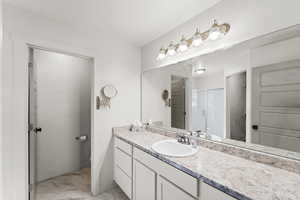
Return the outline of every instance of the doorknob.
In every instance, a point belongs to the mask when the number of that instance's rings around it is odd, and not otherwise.
[[[37,126],[34,130],[35,133],[42,132],[42,128],[38,127]]]
[[[258,128],[258,125],[252,125],[252,129],[254,130],[258,130],[259,126]]]

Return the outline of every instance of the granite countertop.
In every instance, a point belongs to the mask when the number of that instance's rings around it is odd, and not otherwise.
[[[198,153],[193,156],[180,158],[169,157],[160,155],[154,152],[151,148],[153,143],[170,138],[159,134],[147,131],[139,132],[131,132],[127,130],[118,131],[114,131],[114,135],[132,144],[138,148],[177,168],[206,183],[238,199],[269,200],[300,200],[300,175],[295,173],[241,158],[217,151],[211,150],[200,146]]]

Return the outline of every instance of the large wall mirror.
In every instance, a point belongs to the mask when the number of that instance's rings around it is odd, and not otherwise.
[[[146,71],[142,75],[142,120],[157,122],[157,126],[181,129],[200,133],[207,139],[255,149],[295,159],[300,159],[300,26],[294,26],[289,28],[265,35],[209,54],[203,55],[171,65]]]

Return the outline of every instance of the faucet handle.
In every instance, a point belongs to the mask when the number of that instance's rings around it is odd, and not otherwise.
[[[177,141],[180,143],[184,143],[184,136],[179,135],[175,136],[177,137]]]
[[[190,138],[186,136],[184,138],[184,142],[185,144],[190,145]]]

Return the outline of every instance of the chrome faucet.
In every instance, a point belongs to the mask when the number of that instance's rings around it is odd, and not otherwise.
[[[178,135],[177,137],[177,141],[180,143],[188,145],[190,145],[190,141],[189,137],[188,137],[184,135]]]

